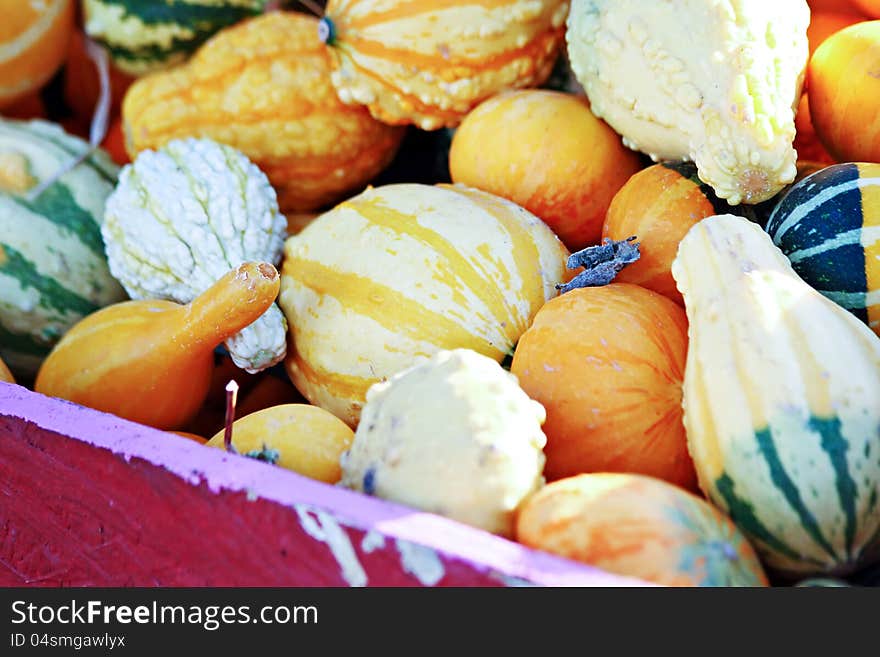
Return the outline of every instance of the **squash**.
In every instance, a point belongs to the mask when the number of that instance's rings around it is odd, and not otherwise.
[[[809,107],[809,97],[808,93],[803,93],[797,109],[795,118],[796,136],[793,144],[798,154],[799,162],[804,160],[821,163],[825,166],[835,163],[835,159],[828,152],[819,139],[813,125]]]
[[[117,117],[110,125],[101,146],[108,154],[115,163],[120,166],[131,163],[125,148],[121,117]]]
[[[640,158],[621,144],[620,137],[603,122],[594,117],[585,98],[558,92],[542,90],[526,90],[500,94],[482,103],[467,115],[455,133],[449,155],[450,174],[453,181],[482,189],[514,201],[541,218],[560,238],[570,250],[575,251],[598,242],[606,212],[613,196],[630,177],[642,168]]]
[[[880,532],[880,403],[880,339],[859,320],[805,284],[762,229],[738,216],[718,215],[697,223],[683,239],[671,271],[684,297],[689,323],[689,341],[683,399],[688,444],[703,492],[747,534],[767,566],[787,576],[844,575],[876,559]]]
[[[45,103],[39,93],[35,92],[19,98],[10,104],[0,108],[0,115],[8,119],[28,120],[35,119],[47,119],[47,113]]]
[[[280,303],[291,327],[292,345],[285,363],[292,382],[309,401],[330,411],[355,427],[369,386],[446,349],[469,348],[501,362],[510,353],[540,307],[557,293],[555,284],[564,278],[568,252],[551,230],[531,213],[500,197],[460,185],[395,184],[370,189],[321,215],[285,244]]]
[[[799,99],[808,55],[807,29],[810,12],[805,0],[738,0],[732,3],[714,0],[573,0],[566,35],[572,67],[590,99],[593,112],[623,136],[625,145],[648,154],[655,160],[694,160],[701,179],[732,205],[757,203],[769,199],[794,179],[796,154],[792,146],[795,133],[793,110]]]
[[[228,272],[187,306],[161,300],[137,300],[111,305],[88,316],[69,330],[41,365],[34,387],[36,392],[64,399],[160,429],[179,429],[197,414],[207,395],[213,369],[214,348],[221,342],[254,321],[271,305],[278,293],[280,281],[278,273],[271,264],[249,262]]]
[[[169,433],[182,437],[195,442],[199,444],[204,444],[208,441],[204,437],[190,432],[178,431],[170,431]]]
[[[100,229],[106,199],[116,182],[118,169],[102,150],[97,150],[34,198],[35,188],[90,147],[87,143],[66,133],[57,125],[38,120],[27,122],[0,120],[0,355],[20,379],[29,380],[34,376],[41,362],[65,331],[82,318],[103,306],[126,299],[125,293],[109,271]]]
[[[595,473],[575,476],[550,483],[525,502],[517,518],[516,539],[524,545],[596,566],[604,571],[669,586],[767,586],[768,582],[760,561],[750,543],[729,519],[704,500],[677,487],[651,477],[622,473]]]
[[[777,205],[766,228],[774,243],[786,256],[799,276],[825,296],[850,311],[880,335],[880,184],[880,164],[856,163],[841,163],[824,168],[794,185]]]
[[[239,151],[206,139],[173,140],[159,150],[142,152],[133,164],[123,168],[117,187],[107,200],[102,230],[110,269],[133,299],[164,299],[187,303],[208,288],[224,273],[246,261],[264,261],[276,265],[280,264],[287,220],[279,212],[274,191],[265,175]],[[286,353],[287,324],[279,308],[272,304],[266,313],[255,322],[227,339],[226,346],[237,366],[251,373],[263,370],[281,361]]]
[[[0,109],[10,105],[15,101],[42,88],[56,72],[63,62],[67,51],[68,41],[74,28],[74,0],[43,0],[39,2],[25,2],[21,0],[0,0],[0,15],[3,19],[0,23]]]
[[[808,90],[811,118],[817,135],[830,154],[839,162],[880,162],[880,132],[877,128],[877,118],[880,114],[880,76],[877,71],[880,64],[880,20],[856,23],[839,31],[827,39],[816,49],[808,68]]]
[[[351,446],[354,434],[351,428],[332,414],[317,407],[305,404],[283,404],[267,408],[241,417],[234,422],[232,428],[232,446],[239,454],[271,463],[313,479],[331,484],[337,483],[341,479],[340,455]],[[225,429],[221,429],[206,444],[210,447],[224,449]]]
[[[141,0],[83,0],[84,26],[86,33],[108,50],[116,67],[132,77],[171,67],[184,61],[203,43],[219,30],[260,13],[266,4],[266,0],[152,0],[148,2]]]
[[[370,388],[351,449],[342,455],[342,485],[364,493],[451,518],[503,536],[512,536],[517,507],[544,484],[542,473],[545,458],[542,449],[546,441],[540,426],[546,416],[543,408],[524,393],[513,376],[492,359],[468,349],[457,349],[441,353]]]
[[[10,383],[15,383],[15,379],[11,372],[2,359],[0,359],[0,381]]]
[[[600,287],[577,288],[545,303],[517,344],[510,370],[517,377],[525,393],[545,406],[548,417],[543,429],[547,436],[545,476],[550,481],[581,473],[603,471],[632,472],[655,476],[686,488],[696,488],[696,477],[688,452],[681,417],[681,389],[687,346],[687,324],[684,311],[669,299],[639,286],[616,282]]]
[[[276,190],[282,213],[303,212],[325,207],[360,189],[393,159],[404,131],[375,121],[364,108],[346,106],[340,102],[331,83],[329,56],[317,36],[317,19],[297,13],[272,12],[224,30],[199,49],[187,65],[139,79],[128,91],[122,106],[127,149],[133,159],[141,150],[158,148],[172,139],[190,137],[210,138],[241,150],[266,173]]]
[[[850,13],[839,11],[832,12],[824,11],[820,12],[812,11],[809,25],[807,29],[807,33],[809,45],[809,51],[811,56],[819,46],[829,37],[844,28],[856,23],[864,21],[864,17],[854,13]]]
[[[70,41],[62,75],[63,81],[62,93],[64,102],[77,118],[88,125],[91,121],[99,100],[101,90],[99,73],[95,63],[89,56],[86,49],[86,36],[79,30],[74,30]],[[114,117],[119,114],[126,91],[134,79],[114,66],[111,61],[108,67],[108,80],[110,87],[110,116]]]
[[[856,9],[861,12],[866,16],[876,19],[880,19],[880,1],[876,0],[850,0],[850,4]]]
[[[373,116],[388,124],[413,124],[425,130],[457,126],[466,113],[482,101],[506,89],[538,86],[549,76],[563,41],[564,23],[569,6],[569,0],[501,0],[490,2],[448,2],[441,0],[329,0],[322,22],[322,37],[329,47],[334,70],[332,80],[340,98],[344,103],[366,105]]]

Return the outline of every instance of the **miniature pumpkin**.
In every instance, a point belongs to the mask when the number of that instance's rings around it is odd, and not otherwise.
[[[732,205],[760,203],[774,196],[796,176],[793,109],[800,97],[808,53],[807,27],[811,11],[804,0],[740,0],[735,3],[699,0],[572,0],[566,37],[571,65],[591,101],[592,111],[623,136],[625,145],[649,154],[653,160],[694,160],[701,178]]]
[[[212,285],[224,273],[246,261],[265,261],[277,266],[280,262],[287,220],[279,212],[274,190],[265,175],[238,150],[206,139],[173,140],[157,151],[145,151],[138,156],[134,163],[123,168],[116,188],[107,200],[102,230],[110,269],[133,299],[167,299],[186,304]],[[281,310],[273,304],[261,318],[227,339],[226,345],[236,365],[252,373],[265,369],[281,361],[285,355],[287,326]]]
[[[281,212],[300,212],[318,209],[360,189],[392,160],[404,131],[378,122],[363,108],[341,104],[330,81],[330,58],[317,35],[318,24],[315,18],[290,12],[272,12],[224,30],[206,43],[186,65],[139,79],[129,90],[122,105],[127,148],[132,159],[140,150],[157,148],[175,138],[207,137],[241,150],[264,171],[276,189]]]
[[[865,18],[857,14],[838,11],[831,12],[825,11],[811,11],[810,23],[807,29],[810,55],[829,37],[844,28],[856,23],[864,21]]]
[[[85,31],[108,50],[116,67],[130,75],[137,76],[181,63],[206,40],[219,30],[262,12],[267,0],[149,0],[83,0],[84,23]]]
[[[816,49],[808,68],[808,90],[811,119],[817,135],[830,154],[839,162],[880,162],[880,132],[877,119],[880,112],[880,20],[857,23],[841,30],[827,39]]]
[[[732,214],[710,217],[696,224],[683,239],[671,270],[684,297],[689,323],[689,342],[683,392],[688,447],[697,469],[701,489],[714,504],[727,513],[752,542],[766,566],[789,576],[846,575],[876,560],[880,543],[880,514],[877,507],[880,484],[880,339],[853,315],[815,291],[797,275],[786,258],[758,226]]]
[[[850,0],[851,5],[856,9],[860,11],[867,16],[876,19],[880,19],[880,0]]]
[[[39,120],[24,122],[0,120],[0,354],[20,380],[31,380],[42,360],[65,332],[79,320],[103,306],[126,299],[126,294],[109,270],[100,229],[106,200],[117,181],[118,169],[100,148],[37,195],[32,194],[40,185],[79,155],[90,151],[89,144],[64,132],[58,125]]]
[[[242,416],[232,424],[232,446],[239,454],[278,465],[307,477],[330,484],[336,484],[341,479],[340,458],[342,453],[350,447],[354,436],[352,429],[337,417],[318,407],[305,404],[284,404],[270,407]],[[206,444],[210,447],[224,449],[225,429],[221,429]]]
[[[602,121],[594,117],[585,98],[559,92],[540,90],[527,90],[501,94],[484,102],[466,116],[454,135],[449,156],[449,164],[452,180],[488,191],[518,203],[542,219],[556,233],[569,249],[574,251],[599,241],[605,215],[612,198],[630,177],[642,168],[639,156],[623,146],[619,136]]]
[[[11,372],[2,359],[0,359],[0,381],[11,383],[15,383],[15,380]]]
[[[130,301],[112,305],[90,315],[71,328],[44,361],[38,373],[34,388],[37,392],[65,399],[130,420],[165,430],[180,428],[194,416],[204,402],[211,381],[215,346],[257,319],[275,300],[281,283],[278,273],[270,263],[245,263],[226,274],[187,306],[161,300]]]
[[[480,102],[506,89],[538,86],[550,75],[563,39],[564,23],[569,7],[569,0],[502,0],[494,2],[448,2],[440,0],[329,0],[322,22],[322,37],[329,47],[334,69],[332,80],[343,103],[366,105],[374,117],[388,124],[414,124],[426,130],[457,126],[466,113]]]
[[[585,472],[634,472],[658,477],[687,488],[696,488],[694,467],[688,454],[681,410],[681,390],[687,347],[687,323],[683,309],[662,295],[631,284],[614,282],[600,287],[577,288],[545,303],[518,342],[510,369],[528,395],[545,406],[548,415],[544,428],[547,437],[545,474],[549,481]]]
[[[704,500],[677,487],[651,477],[618,473],[595,473],[576,476],[550,483],[525,502],[518,516],[516,538],[525,545],[589,564],[606,571],[668,586],[767,586],[768,582],[754,549],[730,519]]]
[[[43,0],[39,2],[29,2],[21,0],[0,0],[0,95],[0,108],[10,105],[14,101],[39,89],[48,81],[61,65],[67,52],[68,41],[74,28],[74,0]]]
[[[500,197],[460,185],[395,184],[372,188],[326,212],[285,243],[280,302],[292,331],[291,348],[285,363],[293,382],[308,400],[356,426],[368,387],[445,349],[470,348],[500,362],[510,353],[540,307],[557,293],[554,285],[563,279],[568,252],[550,229],[531,213]]]

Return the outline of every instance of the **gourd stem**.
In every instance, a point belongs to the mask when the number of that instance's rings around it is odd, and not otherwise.
[[[320,20],[318,28],[318,33],[320,40],[328,46],[334,44],[336,37],[336,29],[332,20],[325,16]]]
[[[571,255],[568,260],[567,266],[570,270],[581,266],[585,269],[567,283],[555,285],[563,294],[579,287],[597,287],[609,284],[623,268],[639,259],[640,253],[636,235],[623,240],[617,241],[605,237],[601,245],[588,247]]]

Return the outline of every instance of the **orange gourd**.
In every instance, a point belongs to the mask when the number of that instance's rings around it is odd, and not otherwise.
[[[545,303],[517,344],[510,369],[527,395],[544,405],[548,416],[543,428],[547,438],[545,475],[549,481],[585,472],[610,471],[640,473],[655,476],[690,489],[696,488],[696,478],[692,461],[688,455],[681,407],[683,375],[687,348],[687,322],[684,310],[666,297],[636,285],[615,282],[604,286],[575,289]]]
[[[99,76],[95,63],[88,57],[85,46],[85,36],[81,31],[75,30],[71,37],[63,74],[63,97],[65,102],[81,122],[90,123],[100,95],[100,85]],[[111,116],[118,115],[126,92],[134,78],[120,71],[110,62],[109,67],[109,79],[111,94]]]
[[[101,146],[111,157],[117,165],[123,166],[131,161],[126,151],[121,118],[117,117],[110,125]]]
[[[866,20],[863,16],[850,12],[830,11],[812,12],[810,22],[807,31],[810,55],[812,55],[821,43],[835,33],[848,26]]]
[[[2,359],[0,359],[0,381],[11,383],[15,383],[15,380],[11,372],[6,365]]]
[[[844,28],[827,39],[817,48],[808,65],[807,86],[811,119],[817,135],[830,154],[839,162],[880,162],[880,48],[880,20],[862,22]]]
[[[623,146],[621,139],[608,125],[593,115],[586,98],[554,91],[528,90],[501,94],[484,102],[466,116],[454,135],[449,156],[451,177],[453,181],[482,189],[511,200],[529,210],[549,225],[572,252],[598,242],[607,209],[615,194],[642,165],[638,154]]]
[[[74,0],[45,0],[41,2],[25,2],[21,0],[0,0],[0,91],[0,108],[10,105],[16,100],[38,90],[52,77],[64,60],[67,50],[68,42],[74,26]]]
[[[284,380],[279,376],[267,372],[260,374],[256,382],[246,394],[240,395],[236,411],[237,417],[242,417],[265,409],[274,406],[297,403],[306,403],[306,401],[289,380]]]
[[[812,122],[809,105],[809,95],[805,92],[801,97],[796,111],[795,120],[796,133],[793,145],[798,155],[798,161],[805,161],[820,162],[828,165],[836,163],[834,159],[819,140]]]
[[[654,164],[632,176],[611,201],[602,230],[602,237],[622,241],[633,235],[638,238],[640,258],[619,272],[614,281],[636,284],[661,294],[683,306],[683,299],[677,288],[670,271],[679,243],[691,226],[708,216],[727,211],[729,206],[717,198],[711,188],[700,181],[693,163]]]
[[[181,431],[171,431],[170,433],[174,434],[181,437],[191,440],[200,444],[205,444],[208,440],[202,436],[193,433]]]
[[[40,119],[47,119],[47,114],[45,104],[39,93],[32,93],[18,99],[5,107],[0,108],[0,113],[4,118],[8,118],[21,120]]]
[[[280,275],[270,263],[245,263],[225,275],[187,306],[159,300],[128,301],[108,306],[86,317],[68,331],[44,361],[37,375],[35,391],[61,398],[161,429],[178,429],[194,416],[205,400],[212,377],[215,347],[262,315],[275,300],[280,289]]]
[[[880,19],[880,0],[850,0],[851,5],[856,9],[865,15],[871,18]]]
[[[174,139],[203,136],[239,149],[264,171],[277,191],[279,207],[283,213],[304,212],[319,209],[361,189],[393,159],[405,131],[374,120],[365,108],[345,105],[339,99],[331,82],[330,56],[318,37],[318,19],[294,12],[271,12],[222,30],[203,45],[185,65],[139,78],[128,90],[122,108],[127,149],[132,159],[142,150],[157,148]]]
[[[526,501],[517,516],[516,539],[525,545],[589,564],[610,572],[668,586],[768,586],[767,578],[753,547],[727,516],[701,498],[654,478],[629,474],[596,473],[580,475],[549,484]]]

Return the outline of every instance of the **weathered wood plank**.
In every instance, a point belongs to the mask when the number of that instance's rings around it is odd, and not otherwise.
[[[0,585],[66,586],[498,586],[523,584],[593,586],[641,585],[634,581],[528,549],[517,544],[455,522],[314,481],[274,466],[237,456],[12,385],[0,383]]]

